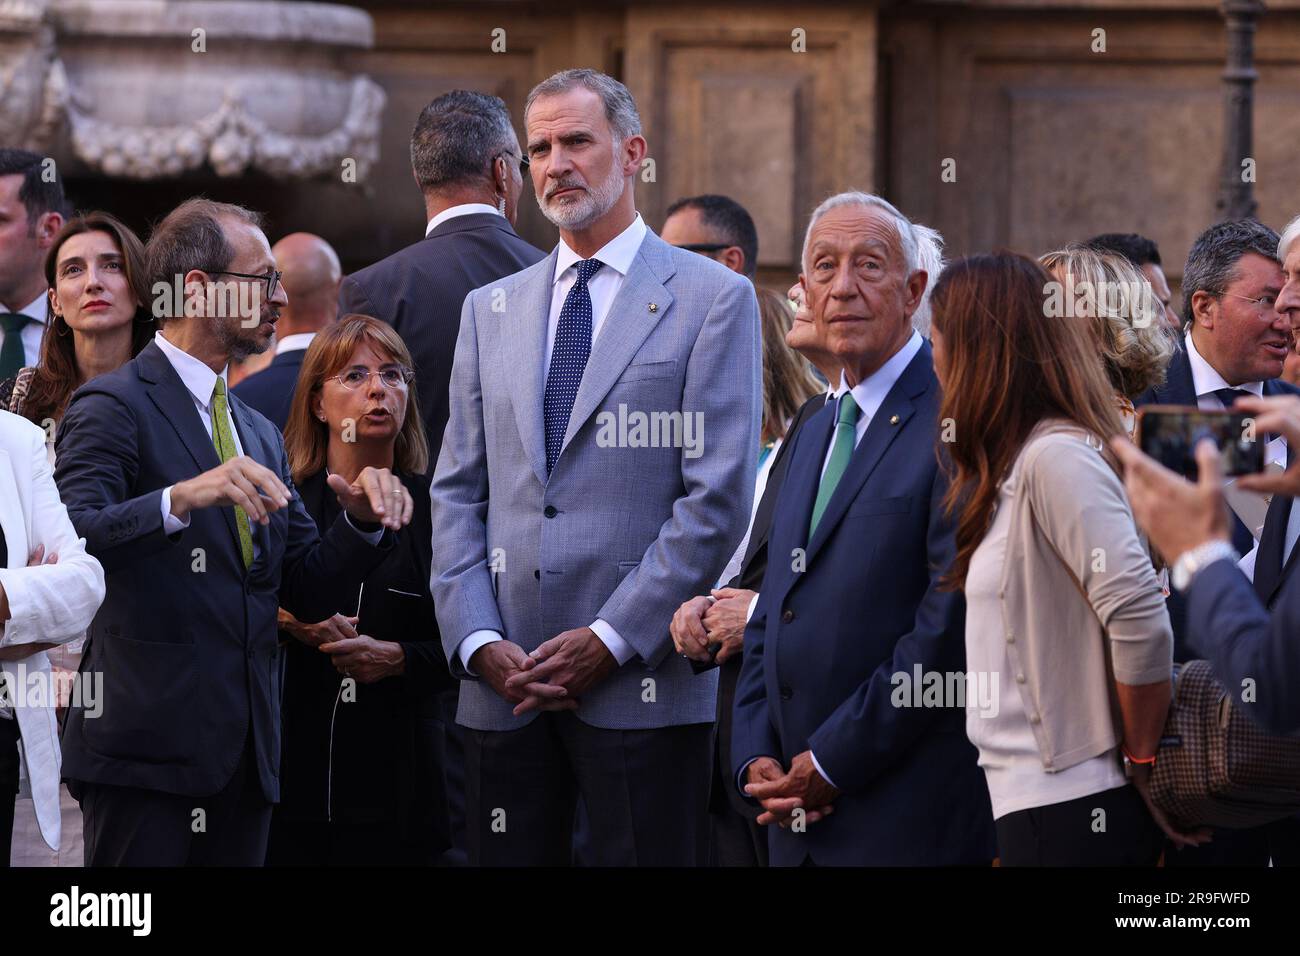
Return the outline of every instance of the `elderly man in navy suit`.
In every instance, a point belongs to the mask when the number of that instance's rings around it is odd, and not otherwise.
[[[942,502],[947,484],[937,454],[939,390],[928,345],[909,323],[927,285],[913,226],[897,209],[875,195],[844,192],[815,209],[805,240],[802,279],[808,307],[843,366],[842,391],[795,436],[768,543],[768,564],[745,636],[742,669],[736,691],[731,752],[737,787],[763,807],[772,865],[984,864],[994,857],[994,831],[987,788],[965,734],[962,701],[944,701],[938,707],[916,706],[912,694],[898,696],[899,675],[958,674],[964,672],[964,601],[938,585],[956,550]]]

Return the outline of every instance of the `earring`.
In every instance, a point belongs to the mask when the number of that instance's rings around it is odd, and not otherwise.
[[[500,215],[504,217],[506,214],[506,199],[504,195],[499,197],[497,209]]]

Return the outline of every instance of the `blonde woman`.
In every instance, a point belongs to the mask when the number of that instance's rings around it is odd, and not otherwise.
[[[1163,320],[1163,308],[1148,280],[1127,260],[1115,254],[1098,252],[1081,244],[1072,244],[1039,258],[1058,288],[1048,290],[1047,306],[1050,312],[1054,303],[1059,304],[1062,318],[1084,320],[1115,395],[1115,401],[1130,439],[1133,435],[1136,419],[1133,401],[1142,393],[1163,383],[1167,367],[1178,345]]]

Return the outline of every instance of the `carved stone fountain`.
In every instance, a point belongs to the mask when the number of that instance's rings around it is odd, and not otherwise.
[[[338,4],[243,0],[0,0],[0,144],[46,151],[61,163],[112,178],[153,179],[173,177],[205,166],[220,177],[234,177],[252,169],[278,178],[299,179],[323,175],[362,177],[378,157],[378,137],[385,94],[374,81],[351,70],[350,60],[373,45],[373,25],[368,13]]]

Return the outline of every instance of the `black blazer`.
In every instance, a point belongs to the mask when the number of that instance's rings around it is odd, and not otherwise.
[[[294,349],[276,355],[269,366],[245,379],[233,388],[231,392],[274,424],[283,434],[296,388],[299,374],[305,355],[305,349]]]
[[[388,531],[373,547],[340,517],[322,537],[296,492],[289,507],[272,512],[269,525],[253,524],[257,558],[246,571],[239,550],[233,507],[191,511],[189,526],[171,537],[164,533],[161,506],[162,489],[220,465],[218,455],[186,388],[163,352],[152,342],[133,360],[77,390],[57,432],[55,478],[73,524],[106,572],[107,595],[92,624],[81,667],[82,673],[103,675],[102,713],[93,717],[74,699],[63,735],[63,774],[70,780],[144,788],[189,796],[214,795],[232,778],[246,745],[251,748],[263,794],[271,803],[279,799],[280,719],[277,607],[284,606],[301,620],[319,621],[333,614],[338,592],[365,578],[395,545],[397,536]],[[293,489],[281,435],[270,422],[232,395],[228,404],[245,454],[273,470]]]
[[[335,613],[359,616],[358,633],[402,644],[406,659],[405,673],[370,684],[355,684],[355,698],[339,702],[342,678],[327,655],[284,634],[283,747],[281,763],[282,801],[276,809],[277,818],[385,826],[391,834],[390,862],[429,863],[450,845],[439,748],[437,695],[453,686],[438,634],[429,587],[432,537],[428,477],[400,475],[414,500],[414,516],[394,548],[363,582],[339,589],[332,600]],[[302,502],[323,533],[341,511],[322,471],[301,483]]]
[[[1290,560],[1283,568],[1282,555],[1291,498],[1276,495],[1270,504],[1261,538],[1254,579],[1257,591],[1266,604],[1274,599],[1280,586],[1296,562]],[[1133,404],[1138,407],[1153,404],[1197,405],[1196,391],[1186,348],[1180,346],[1171,360],[1164,384],[1140,395]],[[1175,660],[1181,663],[1197,656],[1188,646],[1187,602],[1183,595],[1176,591],[1171,594],[1168,604],[1175,643]],[[1254,545],[1253,535],[1230,509],[1229,518],[1233,545],[1244,556]],[[1278,378],[1263,382],[1263,394],[1267,396],[1300,394],[1300,389]],[[1293,452],[1288,447],[1288,461]]]
[[[775,504],[789,466],[788,452],[800,427],[826,404],[826,392],[819,392],[804,403],[791,421],[768,475],[768,479],[754,515],[749,540],[739,573],[727,583],[728,587],[759,591],[767,565],[767,546]],[[734,655],[719,666],[716,742],[711,806],[716,812],[724,809],[723,801],[729,802],[736,812],[752,819],[759,815],[761,808],[746,800],[730,784],[732,711],[736,685],[741,669],[742,655]]]
[[[483,213],[455,217],[440,224],[429,236],[384,259],[345,278],[340,291],[340,315],[352,312],[373,316],[393,326],[410,350],[415,365],[417,394],[430,446],[428,475],[433,473],[439,454],[442,435],[449,416],[449,381],[463,304],[469,292],[539,262],[546,254],[521,239],[502,215]]]

